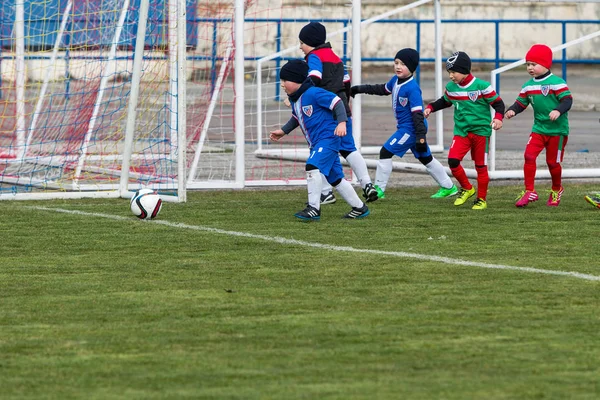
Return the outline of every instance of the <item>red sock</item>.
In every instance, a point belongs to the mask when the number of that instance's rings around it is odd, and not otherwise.
[[[490,180],[488,172],[488,169],[486,165],[480,166],[476,165],[477,177],[478,188],[477,189],[477,197],[485,200],[487,195],[488,185]]]
[[[463,165],[458,165],[458,166],[454,168],[450,168],[453,176],[455,177],[463,189],[469,190],[473,187],[472,186],[467,177],[463,167],[461,166]]]
[[[524,166],[524,177],[525,189],[529,191],[534,191],[534,183],[536,171],[536,163],[535,158],[532,160],[526,158]]]
[[[562,167],[560,163],[555,163],[557,164],[548,165],[552,181],[552,190],[555,191],[559,191],[562,185],[561,182],[562,171]]]

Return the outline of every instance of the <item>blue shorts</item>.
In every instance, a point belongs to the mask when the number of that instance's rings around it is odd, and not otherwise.
[[[347,132],[345,136],[341,137],[341,140],[340,151],[346,151],[350,153],[357,151],[357,150],[354,139],[352,133],[352,119],[351,117],[347,120],[346,124]]]
[[[417,152],[415,148],[416,140],[416,135],[399,130],[394,133],[384,144],[383,147],[393,154],[399,157],[403,157],[406,152],[410,150],[417,159],[432,155],[428,144],[427,146],[427,151],[422,153]]]
[[[321,173],[325,176],[330,184],[344,178],[343,168],[339,158],[339,151],[333,146],[331,146],[326,143],[321,146],[318,142],[317,145],[310,149],[310,154],[306,162],[307,166],[309,164],[313,165],[319,169]]]

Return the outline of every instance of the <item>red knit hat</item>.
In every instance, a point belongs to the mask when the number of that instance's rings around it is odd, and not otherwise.
[[[525,58],[526,62],[533,62],[543,66],[548,69],[550,69],[552,64],[552,50],[548,46],[541,44],[534,44],[527,53]]]

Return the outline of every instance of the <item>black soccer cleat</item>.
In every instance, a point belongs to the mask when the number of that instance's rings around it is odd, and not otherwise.
[[[362,207],[353,207],[351,211],[344,215],[342,218],[347,219],[360,219],[365,217],[369,215],[371,213],[365,203]]]
[[[330,191],[330,192],[324,195],[325,194],[321,194],[320,201],[321,204],[331,204],[336,202],[336,198],[332,191]]]
[[[305,222],[315,221],[319,221],[320,219],[320,210],[317,209],[309,205],[305,208],[305,209],[294,214],[295,217]]]
[[[363,190],[363,196],[366,200],[366,202],[373,202],[379,199],[378,194],[378,193],[374,186],[370,183],[368,184],[367,184]]]

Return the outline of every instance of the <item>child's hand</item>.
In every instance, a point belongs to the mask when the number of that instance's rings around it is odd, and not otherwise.
[[[491,124],[491,127],[495,130],[499,130],[502,128],[503,124],[502,120],[496,119],[494,119]]]
[[[553,110],[549,115],[550,120],[553,121],[554,121],[560,117],[561,113],[559,111],[555,110]]]
[[[342,137],[346,135],[346,122],[340,122],[337,126],[334,132],[335,135],[338,136]]]
[[[515,112],[512,110],[508,110],[504,115],[504,116],[506,119],[510,119],[515,116]]]
[[[289,108],[291,105],[291,104],[288,98],[285,98],[283,102],[285,106]]]
[[[285,134],[283,130],[279,129],[275,130],[270,132],[270,139],[274,141],[279,141]]]
[[[425,108],[425,110],[423,112],[425,118],[429,118],[428,117],[431,113],[431,109],[429,108]]]

